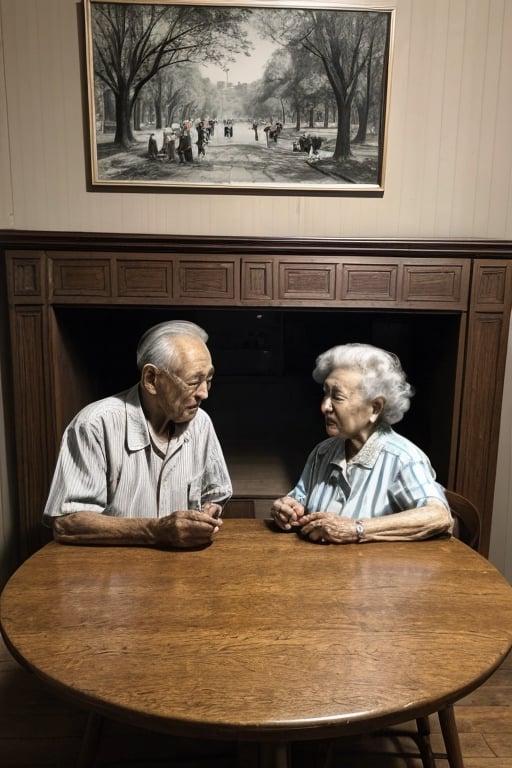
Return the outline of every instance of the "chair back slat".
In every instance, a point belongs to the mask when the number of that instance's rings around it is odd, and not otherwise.
[[[459,493],[449,490],[445,490],[445,494],[455,521],[454,531],[454,535],[473,549],[478,550],[480,540],[481,524],[479,512],[473,503]]]

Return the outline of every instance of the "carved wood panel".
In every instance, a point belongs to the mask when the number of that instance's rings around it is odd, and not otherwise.
[[[341,300],[348,303],[353,301],[369,303],[380,302],[396,302],[397,298],[399,264],[378,264],[374,263],[362,264],[344,263],[341,270]]]
[[[16,396],[14,405],[17,434],[18,499],[21,531],[20,548],[22,557],[26,557],[41,546],[41,514],[49,489],[49,479],[53,470],[54,456],[50,446],[52,433],[49,422],[51,411],[47,403],[48,378],[46,349],[47,343],[43,307],[20,306],[12,316],[12,335],[13,343],[12,362]]]
[[[235,263],[222,261],[216,262],[208,262],[197,260],[192,261],[178,260],[177,265],[178,276],[177,285],[177,298],[184,299],[223,299],[227,301],[235,299]]]
[[[274,297],[273,272],[271,261],[254,261],[244,260],[242,263],[242,285],[241,296],[242,300],[262,302],[271,301]]]
[[[484,522],[482,550],[485,555],[489,540],[501,401],[512,287],[512,245],[499,258],[479,257],[478,249],[465,243],[451,244],[416,245],[412,256],[403,244],[312,243],[274,242],[205,242],[192,239],[157,243],[136,238],[109,244],[109,235],[95,243],[86,235],[67,238],[53,234],[47,247],[42,233],[32,247],[13,247],[7,258],[12,344],[12,367],[18,393],[16,413],[22,546],[25,555],[39,546],[39,519],[53,469],[58,431],[68,413],[62,406],[69,380],[79,390],[81,376],[79,367],[68,377],[65,370],[76,365],[76,357],[65,349],[65,330],[47,319],[61,305],[109,307],[116,304],[165,306],[172,305],[211,307],[251,306],[292,308],[385,309],[461,312],[463,328],[468,313],[467,337],[461,332],[457,357],[456,392],[464,391],[459,423],[458,402],[454,412],[455,437],[450,464],[450,477],[455,477],[455,486],[479,506]]]
[[[51,263],[51,295],[60,299],[81,296],[90,296],[106,298],[112,296],[110,259],[84,259],[79,257],[71,258],[54,257]]]
[[[469,265],[460,264],[426,265],[421,267],[408,264],[404,265],[402,298],[407,302],[411,302],[434,304],[445,303],[452,306],[466,305],[469,273]]]
[[[503,315],[478,314],[470,320],[466,365],[466,375],[464,383],[460,446],[457,464],[456,483],[457,490],[472,500],[482,515],[482,531],[481,550],[487,553],[489,545],[499,428],[499,419],[501,396],[501,388],[499,384],[499,373],[501,366],[500,353],[504,329]]]
[[[151,261],[116,259],[117,276],[118,296],[128,298],[133,297],[156,298],[172,298],[173,292],[173,266],[172,261]]]
[[[32,303],[36,297],[42,298],[43,278],[41,273],[42,267],[41,255],[35,256],[30,253],[24,256],[20,254],[19,258],[13,258],[11,266],[11,282],[13,295],[19,300],[26,296]]]
[[[336,264],[311,264],[279,262],[279,282],[278,295],[279,299],[292,300],[310,300],[333,301],[335,297],[336,275]]]

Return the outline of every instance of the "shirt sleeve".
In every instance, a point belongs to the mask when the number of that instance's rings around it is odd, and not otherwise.
[[[298,481],[295,486],[287,495],[293,498],[304,506],[306,506],[307,501],[310,491],[312,481],[312,477],[316,461],[318,449],[316,447],[309,455]]]
[[[43,524],[51,526],[53,518],[80,511],[104,512],[107,502],[107,472],[104,448],[101,440],[91,425],[75,420],[64,433],[48,499],[43,514]]]
[[[201,479],[201,506],[209,502],[223,505],[232,497],[232,485],[228,470],[219,440],[214,429],[213,425],[210,420],[206,445],[206,453],[203,473]]]
[[[428,503],[429,498],[438,500],[450,509],[442,487],[436,480],[434,471],[428,461],[413,461],[402,466],[389,490],[389,495],[396,512],[421,507]]]

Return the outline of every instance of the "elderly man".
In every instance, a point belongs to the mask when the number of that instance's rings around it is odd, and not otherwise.
[[[193,323],[185,321],[169,321],[150,328],[140,339],[137,350],[137,362],[141,380],[129,390],[86,406],[73,420],[64,434],[53,480],[43,518],[45,524],[53,527],[54,538],[59,542],[73,544],[145,546],[189,548],[210,544],[222,523],[218,516],[233,491],[220,445],[209,417],[199,406],[208,396],[214,373],[205,331]]]

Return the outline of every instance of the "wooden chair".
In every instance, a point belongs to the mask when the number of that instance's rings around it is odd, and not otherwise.
[[[403,739],[411,738],[417,747],[423,768],[436,768],[436,758],[446,759],[450,768],[464,768],[453,705],[449,705],[438,711],[438,715],[445,747],[445,754],[437,754],[433,752],[430,739],[431,730],[428,716],[416,719],[416,730],[406,730],[396,726],[379,732],[374,735],[397,742],[403,743]],[[455,522],[453,535],[472,548],[478,550],[481,531],[481,524],[479,512],[469,500],[457,492],[444,489]],[[405,759],[419,756],[410,752],[404,752],[401,748],[397,754]],[[325,768],[331,768],[334,764],[332,751],[325,763]]]
[[[446,757],[450,768],[464,768],[453,705],[444,708],[437,713],[439,718],[446,751],[446,755],[433,755],[430,744],[430,726],[428,716],[416,720],[418,733],[416,739],[421,756],[424,768],[435,768],[435,757]],[[481,529],[481,524],[479,512],[472,502],[457,492],[445,489],[445,493],[454,519],[454,530],[453,535],[475,550],[479,548]]]
[[[445,489],[445,494],[455,521],[454,536],[458,538],[473,549],[478,551],[481,531],[481,524],[479,512],[473,504],[467,498],[456,492]]]

